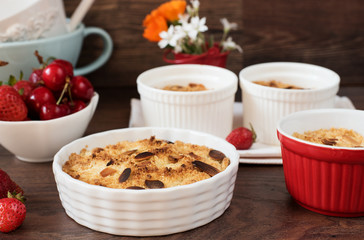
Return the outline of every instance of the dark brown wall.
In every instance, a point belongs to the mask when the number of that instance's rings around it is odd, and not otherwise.
[[[361,0],[327,0],[323,1],[311,0],[232,0],[228,1],[214,0],[200,0],[200,16],[207,16],[207,23],[210,33],[219,36],[221,29],[219,19],[225,17],[239,24],[239,30],[232,33],[234,40],[243,47],[244,53],[233,52],[229,57],[227,68],[238,74],[243,67],[257,63],[275,61],[295,61],[316,64],[329,68],[337,72],[342,77],[342,84],[347,86],[364,85],[364,5]],[[96,0],[84,20],[85,26],[94,26],[104,28],[112,37],[114,44],[114,51],[110,60],[106,65],[88,76],[98,87],[107,86],[134,86],[137,75],[146,70],[167,64],[162,61],[162,50],[158,48],[157,43],[151,43],[142,37],[143,30],[142,23],[145,15],[165,1],[161,0]],[[101,42],[98,38],[89,37],[83,48],[80,60],[78,65],[82,65],[90,61],[100,54]],[[71,16],[79,1],[69,0],[64,0],[67,15]]]

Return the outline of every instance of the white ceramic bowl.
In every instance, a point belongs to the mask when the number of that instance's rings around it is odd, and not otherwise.
[[[94,134],[77,140],[63,147],[55,156],[53,164],[53,171],[62,203],[68,215],[78,223],[94,230],[119,235],[146,236],[171,234],[188,230],[207,224],[221,215],[229,207],[233,194],[238,167],[239,156],[234,147],[223,139],[204,133],[189,130],[166,128],[147,127],[143,128],[131,128],[115,130]],[[162,189],[133,190],[127,189],[113,189],[89,184],[75,179],[62,171],[62,166],[68,159],[71,153],[78,152],[87,145],[89,150],[95,147],[102,147],[125,140],[135,141],[141,139],[149,138],[154,135],[158,138],[173,141],[177,140],[207,146],[223,152],[230,160],[230,165],[223,171],[211,178],[187,185]]]
[[[243,126],[248,127],[252,124],[257,134],[257,141],[269,145],[280,145],[276,135],[276,127],[279,120],[283,117],[293,112],[310,109],[325,108],[333,108],[336,95],[339,89],[340,77],[334,72],[326,68],[311,64],[288,62],[274,62],[253,65],[245,68],[239,72],[240,85],[242,90],[243,106]],[[265,81],[274,80],[305,88],[305,90],[289,89],[283,89],[263,86],[252,82],[261,80]]]
[[[312,131],[320,129],[328,129],[332,127],[351,129],[364,136],[364,111],[347,109],[317,109],[295,112],[285,117],[280,120],[277,129],[278,136],[281,143],[283,164],[286,184],[287,189],[297,203],[312,211],[331,216],[350,217],[355,217],[364,216],[364,147],[351,148],[347,147],[337,147],[314,143],[299,139],[292,136],[294,132],[303,133],[306,131]]]
[[[55,119],[44,121],[0,121],[0,143],[9,151],[15,155],[18,159],[29,162],[42,162],[51,161],[58,150],[66,144],[78,138],[82,137],[95,111],[99,98],[99,94],[95,93],[87,107],[76,113],[63,117]]]
[[[143,72],[137,79],[137,85],[141,100],[143,116],[146,126],[168,127],[190,129],[210,133],[224,138],[229,134],[232,129],[233,117],[233,105],[238,82],[236,74],[226,69],[213,66],[194,64],[182,64],[159,67]],[[187,85],[192,82],[204,84],[209,90],[205,91],[185,92],[170,91],[162,90],[164,86],[172,84]]]

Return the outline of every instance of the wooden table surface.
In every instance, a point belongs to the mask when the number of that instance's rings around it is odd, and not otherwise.
[[[186,232],[160,237],[150,237],[150,239],[255,239],[363,239],[364,227],[364,217],[354,218],[343,218],[326,216],[309,211],[296,204],[285,188],[283,169],[281,165],[250,165],[240,164],[233,198],[230,206],[222,216],[207,225]],[[51,167],[51,162],[45,163],[33,164],[20,161],[0,145],[0,168],[4,169],[16,182],[24,188],[27,196],[27,215],[25,221],[21,227],[12,233],[0,234],[0,239],[35,239],[39,240],[44,239],[116,239],[121,237],[94,231],[80,225],[67,216],[61,205]],[[139,97],[135,87],[128,88],[97,89],[100,95],[99,105],[93,118],[87,130],[86,135],[102,131],[119,128],[124,128],[128,126],[130,110],[130,98]],[[364,109],[364,87],[348,87],[340,89],[339,95],[349,97],[357,109]],[[135,239],[132,237],[123,237],[120,239]],[[64,126],[66,132],[68,126]]]

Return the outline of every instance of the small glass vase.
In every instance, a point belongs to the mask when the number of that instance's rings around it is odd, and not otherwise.
[[[227,58],[230,52],[229,51],[223,52],[221,52],[220,48],[216,46],[212,46],[214,47],[209,48],[207,52],[198,55],[194,54],[176,53],[175,53],[170,49],[166,50],[163,55],[163,60],[168,63],[175,64],[200,64],[211,65],[225,68],[226,64]],[[173,54],[173,58],[167,58],[169,54]]]

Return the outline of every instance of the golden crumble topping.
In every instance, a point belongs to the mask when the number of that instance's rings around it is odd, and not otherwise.
[[[334,146],[343,147],[364,147],[364,138],[358,133],[353,130],[349,130],[344,128],[331,128],[329,129],[321,129],[313,131],[307,131],[302,134],[296,132],[292,135],[297,138],[315,143]]]
[[[271,81],[256,81],[252,82],[263,86],[265,86],[278,88],[287,89],[304,89],[304,88],[296,86],[291,84],[287,84],[279,81],[273,80],[269,80]]]
[[[204,146],[186,143],[180,141],[170,142],[153,137],[133,142],[123,141],[113,145],[109,145],[103,148],[95,148],[91,150],[82,149],[80,153],[72,153],[67,161],[63,166],[63,171],[72,177],[90,184],[113,188],[143,189],[150,188],[165,188],[189,184],[209,178],[222,171],[230,164],[230,160],[221,152]]]
[[[191,83],[190,82],[187,86],[177,85],[168,85],[162,88],[163,90],[176,91],[185,91],[189,92],[194,91],[203,91],[208,90],[203,84]]]

